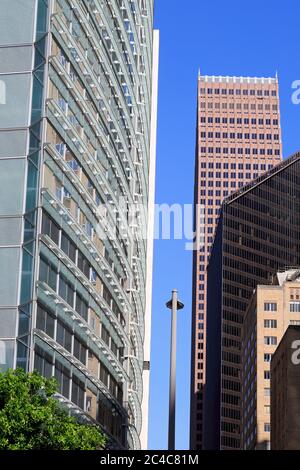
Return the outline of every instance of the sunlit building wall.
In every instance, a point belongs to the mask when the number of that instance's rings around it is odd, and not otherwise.
[[[149,376],[149,339],[151,324],[151,295],[152,269],[147,268],[147,259],[152,256],[152,241],[141,235],[139,228],[152,235],[147,213],[152,214],[154,199],[156,104],[157,78],[158,33],[153,31],[153,2],[148,0],[82,0],[2,0],[0,14],[0,310],[1,368],[22,367],[28,371],[36,369],[47,377],[55,376],[59,384],[58,398],[74,412],[99,423],[107,434],[110,447],[136,449],[147,446],[147,404]]]

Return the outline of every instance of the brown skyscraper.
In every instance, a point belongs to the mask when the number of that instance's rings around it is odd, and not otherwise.
[[[282,157],[279,103],[277,78],[202,76],[198,76],[198,87],[197,135],[196,150],[195,181],[195,227],[197,235],[197,248],[194,252],[193,267],[193,298],[192,343],[190,449],[201,449],[203,436],[203,403],[205,399],[206,349],[206,298],[207,282],[206,273],[207,263],[222,200],[237,189],[279,163]]]

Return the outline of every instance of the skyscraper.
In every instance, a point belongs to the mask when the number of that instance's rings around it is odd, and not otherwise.
[[[206,355],[206,329],[207,315],[206,311],[207,279],[206,271],[210,249],[212,244],[220,207],[223,199],[251,180],[280,162],[282,153],[278,85],[277,78],[224,77],[220,76],[202,76],[199,73],[198,82],[197,132],[195,174],[195,191],[194,195],[195,211],[195,230],[197,234],[197,244],[193,259],[193,282],[191,386],[190,435],[190,449],[201,449],[203,442],[203,409],[205,397]]]
[[[147,430],[151,312],[152,244],[153,230],[158,33],[153,31],[153,0],[121,0],[110,2],[95,0],[2,0],[0,12],[0,348],[1,369],[19,366],[28,371],[36,369],[46,376],[55,376],[59,383],[58,399],[66,403],[69,408],[99,423],[109,437],[110,447],[136,449],[147,446]],[[141,237],[137,225],[145,228],[146,235]],[[130,216],[137,204],[139,215]]]
[[[204,420],[204,449],[240,449],[242,425],[241,414],[241,372],[242,328],[245,316],[250,300],[257,285],[270,283],[272,276],[286,267],[299,266],[300,260],[300,241],[299,237],[300,225],[300,153],[297,153],[226,199],[223,204],[208,267],[207,314],[207,369],[205,389]]]

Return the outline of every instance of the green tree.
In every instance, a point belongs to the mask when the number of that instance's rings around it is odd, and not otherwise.
[[[69,416],[67,412],[52,395],[57,391],[56,379],[47,379],[36,372],[26,374],[21,368],[15,371],[11,370],[0,374],[0,450],[92,450],[103,449],[105,442],[105,437],[97,426],[78,423],[74,417]]]

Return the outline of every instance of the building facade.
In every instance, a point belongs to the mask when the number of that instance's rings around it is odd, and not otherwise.
[[[158,33],[153,31],[153,2],[149,0],[116,0],[109,2],[97,0],[2,0],[0,16],[0,316],[1,368],[22,367],[29,372],[36,369],[46,376],[55,376],[59,384],[58,398],[72,410],[100,424],[108,436],[110,447],[136,449],[147,446],[147,429],[151,311],[151,269],[152,248],[155,164],[155,146]],[[145,228],[145,237],[137,230],[138,226]]]
[[[300,364],[299,357],[300,335],[300,325],[290,325],[286,331],[272,358],[271,365],[271,450],[300,450],[299,438],[300,430],[300,389],[299,385],[300,381]],[[292,298],[291,305],[299,309],[299,302]]]
[[[269,450],[271,442],[271,372],[270,367],[272,357],[285,332],[290,325],[300,325],[300,269],[292,269],[276,274],[273,285],[258,285],[247,310],[242,329],[242,347],[241,390],[242,446],[242,450]]]
[[[196,244],[193,260],[193,297],[192,320],[191,397],[190,424],[190,449],[201,449],[203,444],[203,410],[205,398],[207,299],[207,264],[222,201],[228,195],[280,162],[282,153],[280,120],[278,78],[223,77],[198,75],[198,97],[195,176],[195,191],[194,195],[195,213],[194,218],[196,238]]]
[[[205,390],[206,396],[204,414],[205,433],[204,438],[204,449],[241,449],[241,343],[242,327],[246,311],[254,290],[258,284],[269,284],[272,276],[287,266],[300,266],[300,241],[299,237],[300,223],[300,154],[297,153],[226,199],[223,204],[208,267],[208,305],[207,328],[207,369]]]

